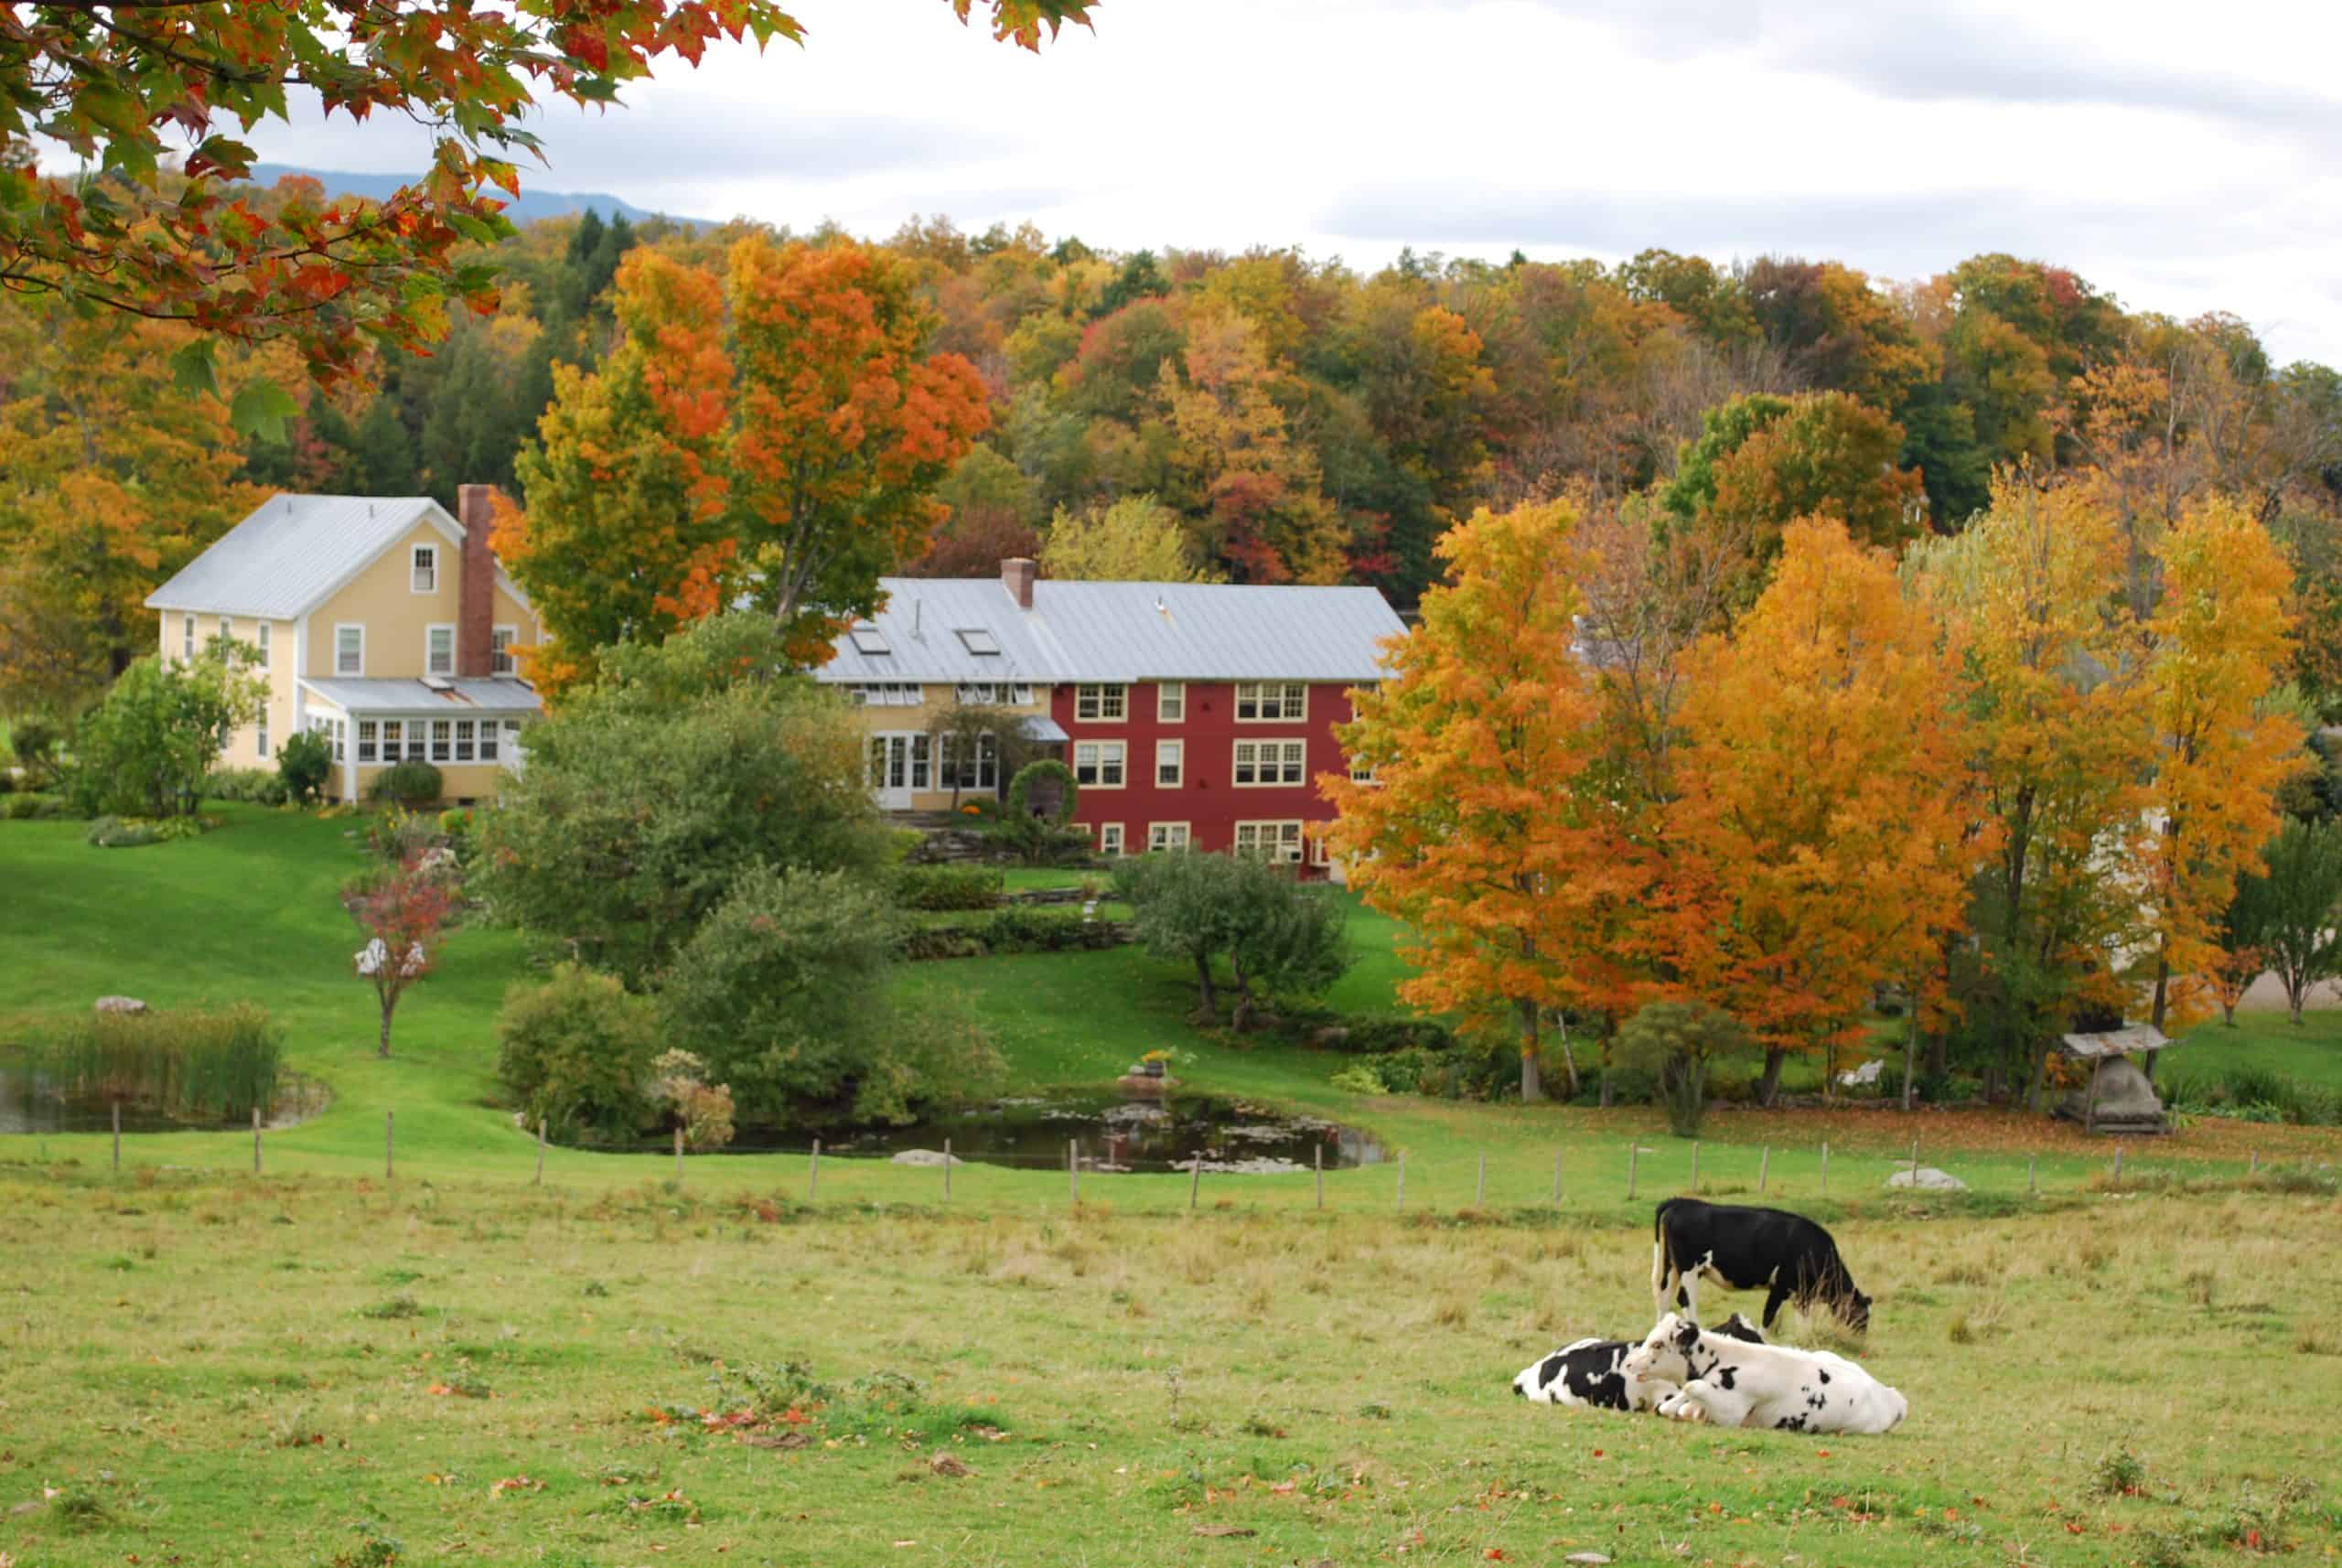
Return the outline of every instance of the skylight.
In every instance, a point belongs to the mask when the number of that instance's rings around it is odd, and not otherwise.
[[[1001,650],[993,633],[986,628],[955,628],[958,637],[971,654],[983,656],[998,655]]]
[[[869,655],[886,655],[892,653],[884,633],[876,625],[859,625],[851,629],[850,636],[855,649],[862,653]]]

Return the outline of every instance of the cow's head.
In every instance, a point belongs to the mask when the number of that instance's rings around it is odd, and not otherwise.
[[[1690,1355],[1697,1348],[1702,1331],[1694,1320],[1671,1312],[1660,1318],[1645,1339],[1629,1351],[1623,1363],[1624,1370],[1637,1378],[1681,1383],[1692,1380]]]
[[[1841,1303],[1841,1311],[1850,1327],[1857,1334],[1866,1334],[1870,1320],[1872,1297],[1854,1290]]]

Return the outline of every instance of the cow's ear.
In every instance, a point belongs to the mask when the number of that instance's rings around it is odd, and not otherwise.
[[[1680,1320],[1674,1335],[1674,1341],[1679,1348],[1687,1351],[1696,1347],[1701,1331],[1696,1321],[1687,1317]]]

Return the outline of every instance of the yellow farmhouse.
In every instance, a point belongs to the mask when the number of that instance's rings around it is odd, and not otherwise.
[[[327,793],[343,800],[359,800],[380,769],[398,761],[425,760],[441,769],[446,798],[461,802],[496,796],[504,771],[520,767],[520,727],[542,710],[536,692],[520,675],[510,648],[539,642],[542,629],[527,599],[498,566],[489,545],[489,487],[461,487],[458,519],[427,497],[380,498],[279,494],[252,512],[145,601],[160,614],[163,656],[190,660],[218,637],[247,646],[268,687],[260,721],[232,736],[219,760],[223,767],[274,767],[275,746],[291,732],[316,729],[331,740],[336,765]]]

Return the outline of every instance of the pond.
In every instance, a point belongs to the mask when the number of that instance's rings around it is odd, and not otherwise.
[[[948,1137],[955,1158],[1013,1166],[1064,1166],[1069,1143],[1077,1143],[1084,1171],[1129,1172],[1187,1170],[1198,1159],[1207,1172],[1297,1172],[1309,1170],[1319,1151],[1328,1170],[1381,1163],[1385,1151],[1370,1134],[1321,1118],[1277,1110],[1241,1099],[1175,1094],[1163,1098],[1130,1098],[1108,1091],[1067,1091],[1014,1098],[898,1127],[842,1131],[822,1136],[823,1155],[887,1157],[909,1150],[940,1151]],[[743,1151],[807,1148],[810,1137],[798,1130],[742,1128],[732,1147]]]
[[[101,1095],[59,1095],[45,1075],[0,1060],[0,1135],[108,1132],[113,1124],[111,1104]],[[208,1114],[173,1115],[138,1102],[124,1103],[120,1128],[125,1133],[225,1130],[250,1127],[249,1111],[235,1115]],[[317,1113],[330,1098],[322,1085],[287,1074],[280,1077],[274,1114],[263,1123],[271,1128],[288,1126]]]

